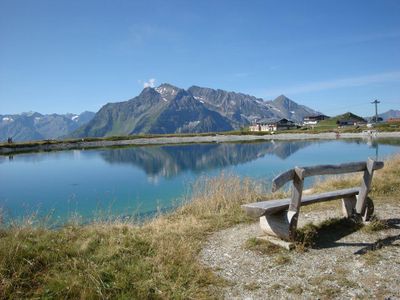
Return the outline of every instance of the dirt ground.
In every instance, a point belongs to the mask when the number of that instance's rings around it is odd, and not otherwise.
[[[227,285],[223,292],[225,299],[400,299],[400,206],[391,204],[375,204],[375,211],[380,220],[386,220],[388,228],[373,232],[367,232],[364,228],[351,233],[345,231],[335,232],[324,237],[324,242],[305,252],[281,250],[265,253],[246,247],[249,239],[262,235],[258,223],[239,225],[213,234],[200,254],[200,259],[203,264],[210,267],[220,276],[226,280]],[[310,211],[300,214],[299,227],[310,222],[316,224],[329,218],[340,217],[340,209],[325,209],[317,212]]]

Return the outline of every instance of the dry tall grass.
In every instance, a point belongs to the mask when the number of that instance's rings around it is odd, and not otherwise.
[[[240,204],[257,201],[260,197],[260,186],[248,179],[243,180],[233,175],[222,175],[216,178],[204,178],[195,184],[192,199],[173,213],[160,216],[142,225],[121,221],[99,222],[87,225],[68,224],[58,230],[52,230],[45,227],[17,224],[0,226],[0,298],[71,298],[98,299],[119,298],[124,299],[141,298],[159,299],[172,298],[216,298],[215,289],[211,292],[209,286],[223,284],[211,271],[198,263],[196,259],[204,241],[211,232],[248,220],[240,208]],[[373,195],[385,201],[399,200],[400,178],[400,155],[386,162],[386,167],[374,176]],[[348,178],[344,181],[340,180],[321,183],[321,189],[329,189],[353,185],[355,178]]]
[[[216,296],[209,293],[208,286],[219,282],[212,272],[196,262],[196,257],[206,236],[212,231],[248,220],[240,209],[240,204],[250,201],[256,201],[258,194],[256,185],[249,180],[243,180],[235,176],[222,175],[216,178],[204,178],[195,184],[193,195],[189,202],[172,214],[160,216],[142,225],[122,221],[98,222],[88,225],[80,226],[73,222],[57,230],[51,230],[41,226],[32,226],[30,222],[1,227],[0,236],[0,298],[48,297],[53,298],[91,298],[96,299],[115,298],[202,298]]]

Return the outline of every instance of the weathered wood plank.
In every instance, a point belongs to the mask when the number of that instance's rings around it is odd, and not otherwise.
[[[304,182],[304,171],[306,170],[296,167],[295,168],[295,173],[293,179],[292,192],[291,201],[289,207],[289,211],[296,213],[298,213],[300,209],[301,203],[302,194]]]
[[[287,210],[290,202],[290,201],[289,197],[285,199],[269,200],[265,201],[252,203],[241,205],[242,209],[251,217],[260,217],[264,215],[268,215],[276,213],[285,210]]]
[[[289,197],[285,199],[269,200],[265,201],[246,204],[242,205],[242,209],[244,209],[247,214],[252,217],[259,217],[263,215],[269,215],[274,214],[281,211],[288,210],[291,199]],[[301,201],[301,205],[308,205],[319,202],[335,200],[339,199],[352,197],[358,195],[359,191],[358,187],[352,188],[339,190],[317,194],[309,195],[303,197]]]
[[[310,167],[304,167],[304,177],[307,177],[319,175],[334,175],[348,173],[359,172],[367,170],[367,162],[355,162],[353,163],[348,163],[337,165],[322,165]],[[373,169],[375,170],[383,168],[384,164],[383,162],[374,162]]]
[[[286,249],[287,250],[293,250],[295,247],[295,243],[286,241],[273,236],[266,234],[268,235],[265,235],[257,237],[255,238],[258,240],[266,241]]]
[[[334,175],[348,173],[359,172],[367,170],[367,162],[355,162],[351,163],[347,163],[338,165],[322,165],[307,167],[300,168],[305,170],[303,174],[304,178],[307,177],[319,175]],[[295,172],[295,170],[291,169],[279,175],[273,179],[272,184],[272,192],[276,191],[289,181],[293,180]],[[383,168],[384,164],[383,162],[375,162],[372,170],[377,170]]]
[[[288,182],[292,180],[294,175],[294,169],[292,169],[282,173],[273,179],[272,184],[272,192],[275,192]]]
[[[321,193],[320,194],[308,195],[302,198],[302,205],[309,205],[315,203],[340,199],[354,196],[358,194],[359,192],[359,188],[357,187],[353,187],[355,188],[350,188]]]

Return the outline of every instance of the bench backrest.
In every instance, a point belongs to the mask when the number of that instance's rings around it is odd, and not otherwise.
[[[365,162],[355,162],[336,165],[321,165],[309,167],[296,167],[281,174],[274,178],[272,184],[272,192],[276,191],[288,182],[293,181],[291,205],[289,207],[289,211],[298,213],[301,204],[301,200],[304,180],[307,177],[319,175],[331,175],[358,172],[364,172],[363,179],[360,188],[356,209],[357,213],[363,214],[365,209],[365,201],[368,195],[372,181],[373,171],[383,168],[384,163],[369,159]]]

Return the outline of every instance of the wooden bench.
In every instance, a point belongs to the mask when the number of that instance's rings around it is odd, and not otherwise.
[[[296,167],[279,175],[273,179],[272,189],[273,193],[292,180],[292,193],[291,198],[265,201],[242,205],[242,208],[251,216],[260,218],[260,227],[268,236],[277,237],[285,241],[294,241],[301,206],[330,200],[342,199],[343,214],[347,217],[360,216],[364,221],[368,221],[372,214],[374,209],[372,200],[368,196],[370,189],[374,170],[383,169],[384,163],[368,159],[368,162],[356,162],[337,165],[321,165],[310,167]],[[352,173],[354,172],[364,172],[360,187],[338,190],[312,195],[302,196],[304,180],[307,177],[319,175],[332,175],[339,174]]]

